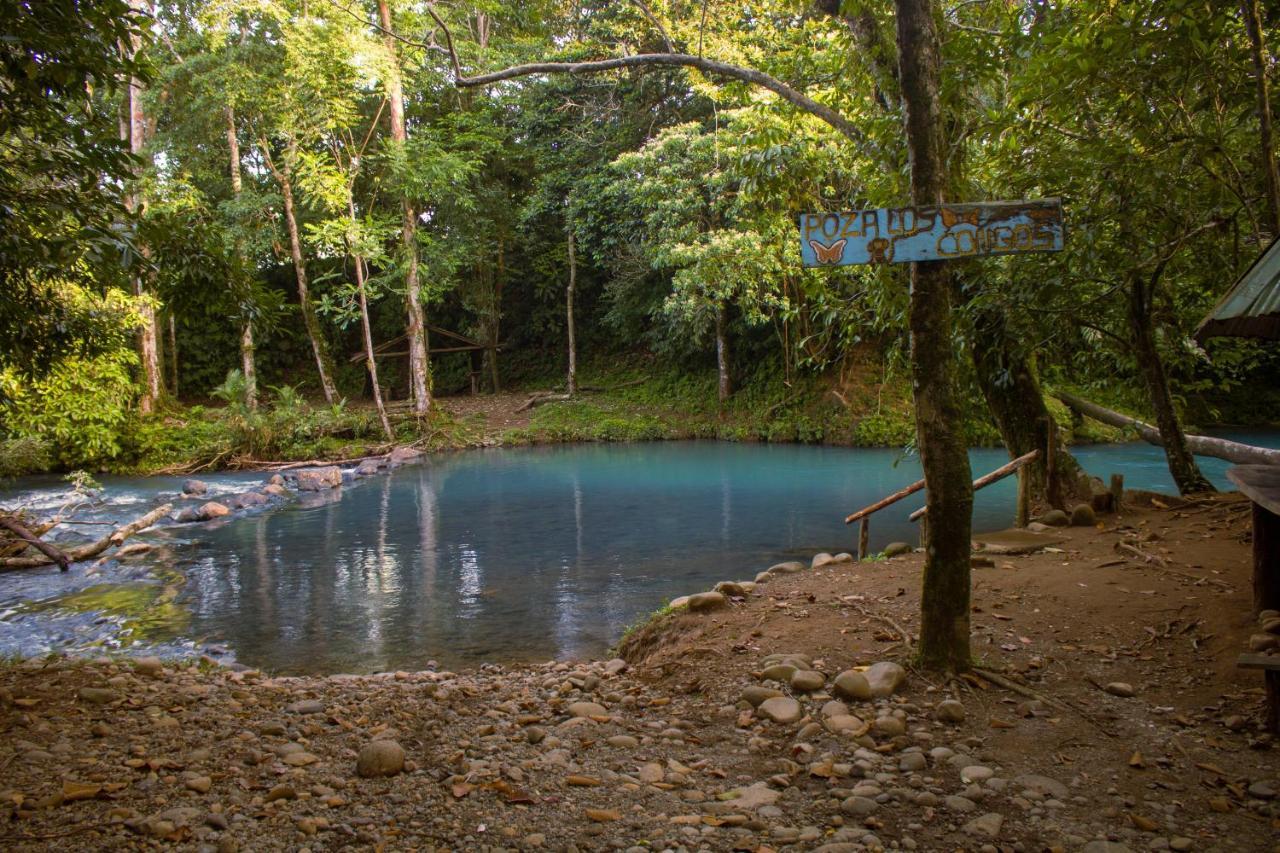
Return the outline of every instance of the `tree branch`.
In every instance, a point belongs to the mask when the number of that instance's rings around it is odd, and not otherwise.
[[[455,73],[455,85],[461,88],[480,87],[503,81],[531,75],[564,73],[573,74],[595,73],[629,67],[678,66],[695,68],[708,74],[731,78],[770,90],[789,103],[820,119],[855,143],[864,153],[874,157],[873,146],[859,127],[836,111],[812,99],[785,83],[763,72],[693,55],[677,53],[647,53],[609,59],[577,62],[541,62],[516,65],[502,70],[471,76],[464,75],[448,28],[432,6],[428,4],[427,11],[442,30]]]

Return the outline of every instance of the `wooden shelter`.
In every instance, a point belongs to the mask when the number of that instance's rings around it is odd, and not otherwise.
[[[1221,299],[1195,330],[1195,338],[1200,341],[1217,336],[1254,337],[1280,340],[1280,238],[1277,238]]]

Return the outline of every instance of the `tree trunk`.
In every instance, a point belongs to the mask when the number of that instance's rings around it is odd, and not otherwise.
[[[161,395],[161,370],[159,362],[159,337],[154,303],[149,299],[140,299],[138,310],[141,322],[138,334],[139,355],[143,373],[143,389],[139,404],[140,411],[151,414],[157,406]],[[140,158],[145,147],[147,124],[142,98],[143,85],[139,77],[130,78],[125,96],[127,100],[127,133],[126,141],[132,154]],[[136,182],[126,199],[126,208],[136,217],[140,217],[142,212],[141,188]],[[147,297],[146,273],[139,271],[133,276],[133,292],[136,297]],[[136,13],[145,11],[144,0],[130,0],[130,6]],[[140,48],[140,36],[133,35],[130,50],[135,54]],[[145,260],[151,254],[145,245],[139,245],[139,252]]]
[[[413,412],[418,418],[428,415],[431,403],[429,351],[424,310],[421,298],[415,212],[408,195],[401,195],[402,223],[401,238],[405,267],[408,351],[409,355],[409,381]],[[392,140],[402,147],[407,141],[402,80],[390,8],[388,0],[378,0],[378,12],[390,61],[387,83],[387,92]]]
[[[245,306],[240,306],[241,314],[240,356],[245,387],[245,404],[250,411],[257,411],[256,361],[254,335],[252,320]],[[224,111],[229,158],[229,170],[232,193],[234,197],[238,198],[242,190],[240,151],[233,107],[228,105]],[[240,245],[235,250],[240,254]]]
[[[1255,74],[1260,130],[1260,153],[1265,181],[1269,217],[1268,221],[1272,237],[1280,236],[1280,173],[1277,169],[1272,132],[1272,121],[1269,92],[1266,70],[1267,66],[1266,50],[1261,18],[1259,0],[1242,0],[1242,11],[1250,41],[1251,56]],[[1259,234],[1260,245],[1262,240]]]
[[[168,362],[170,369],[170,386],[169,391],[173,398],[177,398],[179,394],[179,370],[178,353],[176,341],[176,317],[171,309],[167,317],[168,345]]]
[[[931,670],[965,670],[971,665],[969,619],[972,482],[966,444],[961,429],[962,417],[954,386],[954,354],[950,271],[945,262],[912,263],[909,315],[917,441],[927,486],[928,523],[921,603],[920,663]],[[941,204],[947,178],[939,108],[940,45],[936,29],[933,0],[896,0],[898,48],[906,134],[911,169],[912,201],[919,206]]]
[[[718,376],[718,398],[721,408],[725,405],[732,393],[732,386],[730,372],[730,355],[728,345],[726,328],[727,322],[727,308],[721,304],[716,307],[715,324],[715,334]]]
[[[975,310],[972,354],[977,381],[1011,458],[1019,457],[1033,450],[1047,451],[1050,436],[1049,421],[1051,417],[1032,365],[1009,336],[1005,314],[997,308],[986,307]],[[1049,505],[1060,509],[1064,508],[1066,498],[1080,493],[1078,485],[1084,473],[1070,452],[1060,442],[1056,442],[1051,479],[1046,453],[1025,469],[1031,493],[1042,495]]]
[[[380,387],[371,329],[365,284],[365,276],[363,258],[359,255],[354,255],[355,271],[365,353],[366,366],[371,380],[375,405],[383,430],[388,442],[394,442],[394,433],[390,425],[384,404]],[[354,210],[352,216],[354,220]]]
[[[574,302],[576,283],[576,263],[575,240],[573,232],[569,230],[567,240],[569,275],[566,296],[566,313],[568,354],[567,393],[571,396],[576,393],[576,346],[575,333]]]
[[[1155,282],[1147,283],[1135,275],[1128,284],[1128,319],[1132,348],[1149,397],[1163,444],[1170,472],[1181,494],[1216,491],[1201,472],[1189,448],[1175,409],[1164,366],[1156,346],[1152,313]]]
[[[313,351],[326,403],[333,404],[337,399],[336,389],[331,378],[331,364],[314,306],[310,298],[307,277],[296,215],[293,192],[291,166],[286,165],[284,169],[275,173],[282,192],[284,211],[292,261],[295,269],[301,314]]]

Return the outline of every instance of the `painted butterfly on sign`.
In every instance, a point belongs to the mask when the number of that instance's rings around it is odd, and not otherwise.
[[[847,240],[842,238],[827,246],[815,240],[810,240],[809,244],[814,251],[818,264],[838,264],[842,259]]]

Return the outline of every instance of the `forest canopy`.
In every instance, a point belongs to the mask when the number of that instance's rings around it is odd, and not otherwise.
[[[327,440],[400,441],[444,429],[435,396],[513,388],[575,391],[569,363],[601,385],[662,379],[635,400],[669,399],[710,413],[695,435],[904,445],[915,442],[909,379],[907,266],[802,267],[796,220],[805,213],[907,205],[913,193],[894,5],[883,1],[422,3],[417,0],[1,1],[0,278],[0,435],[8,470],[117,466],[317,453]],[[947,202],[1061,197],[1068,224],[1064,252],[964,261],[952,273],[957,387],[967,440],[1042,447],[1048,414],[1066,417],[1044,388],[1071,388],[1167,427],[1173,418],[1201,424],[1274,420],[1280,359],[1265,341],[1191,338],[1195,325],[1280,231],[1268,120],[1279,15],[1259,3],[947,0],[937,6],[939,128]],[[661,438],[650,421],[632,420],[587,435]],[[509,71],[526,63],[586,63],[572,73]]]

